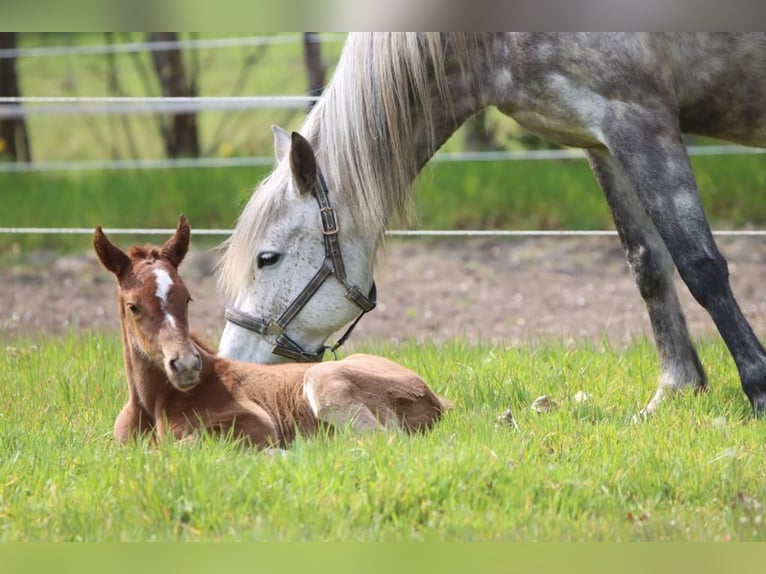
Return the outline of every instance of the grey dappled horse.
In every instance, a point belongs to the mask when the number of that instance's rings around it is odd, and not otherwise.
[[[486,106],[495,106],[528,129],[559,145],[582,147],[611,208],[618,233],[650,317],[661,362],[660,385],[644,412],[653,411],[668,392],[684,387],[705,388],[707,379],[690,338],[673,282],[675,268],[698,302],[709,312],[736,362],[743,388],[757,414],[766,412],[766,352],[744,317],[730,289],[726,262],[716,246],[702,207],[682,137],[687,132],[753,145],[766,144],[766,33],[502,33],[482,34],[350,33],[330,84],[299,130],[291,135],[275,127],[276,168],[251,197],[228,243],[218,278],[231,302],[221,343],[222,354],[249,361],[316,360],[324,351],[328,336],[375,305],[373,261],[391,214],[406,212],[413,180],[432,155],[465,120]]]

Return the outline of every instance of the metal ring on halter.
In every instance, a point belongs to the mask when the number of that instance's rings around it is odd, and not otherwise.
[[[319,270],[276,320],[263,319],[236,309],[232,306],[227,307],[225,313],[226,320],[240,327],[265,336],[276,335],[272,353],[300,362],[320,362],[328,349],[333,353],[344,344],[357,324],[365,314],[376,307],[376,286],[374,280],[369,292],[366,296],[356,287],[347,282],[338,235],[339,225],[336,213],[330,204],[326,182],[318,169],[316,184],[311,192],[319,206],[319,214],[325,250],[325,257]],[[345,296],[359,307],[361,312],[332,347],[324,346],[315,352],[307,351],[285,333],[287,326],[318,290],[327,278],[332,275],[346,288]]]

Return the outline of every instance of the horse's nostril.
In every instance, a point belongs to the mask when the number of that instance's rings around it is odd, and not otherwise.
[[[202,362],[201,355],[196,352],[192,355],[184,358],[178,357],[169,360],[168,363],[169,367],[173,373],[178,374],[201,370]]]

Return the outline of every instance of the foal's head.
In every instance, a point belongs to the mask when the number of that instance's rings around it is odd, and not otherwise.
[[[101,262],[117,278],[120,318],[124,335],[124,342],[157,367],[164,370],[172,385],[183,392],[198,384],[201,370],[201,358],[190,337],[187,314],[190,296],[176,269],[189,249],[190,229],[187,219],[182,215],[174,235],[161,246],[132,247],[127,254],[110,242],[99,226],[94,232],[94,248]]]

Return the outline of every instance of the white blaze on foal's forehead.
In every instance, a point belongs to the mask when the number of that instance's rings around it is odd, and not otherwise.
[[[163,269],[154,269],[153,272],[156,278],[157,287],[156,291],[156,295],[159,299],[164,309],[167,301],[167,297],[170,287],[174,284],[168,272]]]
[[[172,279],[166,270],[160,268],[156,268],[153,270],[156,280],[156,296],[160,301],[161,307],[165,312],[166,320],[173,325],[175,324],[175,318],[168,312],[166,307],[168,294],[170,289],[174,284]]]

